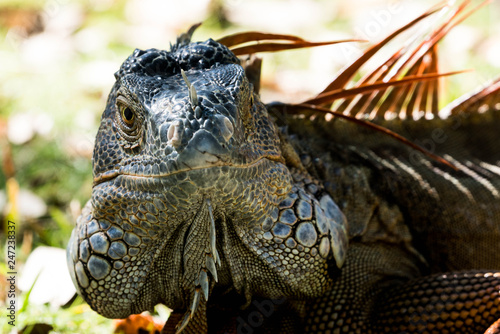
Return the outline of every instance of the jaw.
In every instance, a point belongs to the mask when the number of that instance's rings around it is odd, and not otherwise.
[[[149,293],[150,297],[146,299],[142,298],[143,291],[149,289],[147,276],[152,264],[157,256],[154,251],[146,250],[142,251],[135,247],[130,247],[124,239],[131,241],[129,233],[126,238],[123,229],[111,223],[109,219],[96,218],[92,210],[92,205],[90,200],[82,211],[82,215],[78,218],[76,227],[71,236],[67,251],[67,261],[71,278],[79,293],[91,307],[95,311],[108,318],[124,318],[132,314],[152,309],[160,301],[150,298],[159,294]],[[121,238],[117,238],[121,234]]]
[[[246,224],[245,228],[257,227],[290,189],[291,181],[288,169],[281,163],[262,158],[252,165],[239,167],[223,166],[178,171],[165,177],[145,177],[133,175],[118,175],[109,180],[102,180],[94,186],[92,198],[79,219],[70,246],[70,270],[83,296],[96,311],[105,316],[115,318],[153,308],[155,304],[161,302],[172,308],[190,308],[194,294],[207,276],[209,289],[215,284],[216,279],[208,259],[214,259],[216,270],[220,270],[220,258],[224,258],[221,248],[214,252],[210,235],[216,226],[215,235],[221,235],[219,223],[224,216],[238,217],[237,224]],[[215,215],[216,225],[211,219],[211,215]],[[199,290],[201,294],[205,294],[204,288]]]

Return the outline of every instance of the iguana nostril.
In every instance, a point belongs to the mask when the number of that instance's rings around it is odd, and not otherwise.
[[[182,141],[183,128],[184,128],[183,124],[179,119],[171,124],[168,130],[167,135],[168,142],[174,147],[177,148],[179,147]]]
[[[234,132],[234,128],[231,122],[227,117],[221,115],[217,115],[218,123],[221,134],[226,142],[228,142],[232,137]]]

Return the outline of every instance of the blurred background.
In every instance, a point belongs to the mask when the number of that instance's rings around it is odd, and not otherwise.
[[[14,221],[16,237],[17,307],[16,330],[6,323],[4,315],[0,320],[0,332],[29,331],[33,329],[66,333],[112,333],[118,325],[93,313],[74,293],[65,268],[64,249],[76,219],[91,192],[91,157],[94,139],[108,93],[114,81],[113,74],[128,55],[136,48],[165,48],[194,23],[204,22],[194,35],[193,40],[216,39],[231,33],[250,30],[297,35],[312,41],[358,38],[369,41],[263,55],[262,98],[265,102],[275,101],[298,102],[319,92],[331,81],[339,70],[358,56],[365,48],[416,17],[437,2],[427,0],[389,1],[385,0],[351,1],[309,0],[182,0],[0,0],[0,232],[0,308],[4,311],[8,293],[6,239],[7,221]],[[493,1],[451,32],[440,45],[441,71],[471,69],[475,71],[444,79],[442,87],[442,106],[500,75],[500,1]],[[168,310],[160,307],[155,314],[162,322],[168,315]]]

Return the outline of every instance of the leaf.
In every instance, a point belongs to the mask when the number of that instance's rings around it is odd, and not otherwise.
[[[33,323],[35,324],[30,324],[25,326],[22,330],[19,331],[20,334],[47,334],[51,332],[54,328],[52,325],[43,323]]]
[[[438,92],[439,82],[437,78],[424,82],[415,82],[409,85],[388,88],[382,92],[378,92],[345,98],[335,109],[351,115],[359,116],[364,115],[371,119],[385,116],[387,112],[395,113],[398,118],[415,117],[421,117],[420,113],[437,115],[439,111],[438,106]],[[386,62],[357,82],[354,87],[359,87],[377,81],[385,81],[417,75],[433,73],[438,73],[437,56],[437,43],[455,26],[487,3],[486,1],[466,13],[465,9],[470,5],[470,1],[465,1],[447,16],[442,24],[435,29],[415,47],[410,46],[416,43],[410,43],[393,54]],[[370,59],[377,51],[394,37],[431,14],[444,8],[444,4],[440,4],[398,30],[379,43],[370,48],[337,77],[321,94],[345,87],[348,82],[364,63]]]
[[[27,308],[29,305],[29,298],[38,279],[41,273],[41,271],[36,274],[36,275],[31,286],[27,292],[25,296],[21,307],[18,312],[20,313],[18,314],[25,312]]]
[[[332,45],[340,43],[351,42],[358,42],[363,40],[353,39],[346,39],[346,40],[319,42],[298,41],[293,43],[258,43],[240,47],[231,50],[236,56],[255,53],[260,52],[276,52],[286,50],[302,48],[315,47],[319,46]]]
[[[443,5],[439,5],[418,17],[393,33],[380,42],[367,49],[362,56],[361,56],[356,60],[348,67],[325,88],[320,94],[339,89],[343,87],[351,80],[354,75],[360,68],[366,62],[378,51],[390,41],[402,32],[407,30],[414,25],[425,18],[436,12],[444,7]]]
[[[282,108],[286,108],[286,112],[292,114],[297,113],[301,113],[302,109],[308,109],[312,111],[319,112],[326,114],[331,114],[338,117],[385,134],[420,152],[434,160],[444,164],[454,169],[454,170],[458,170],[455,166],[443,158],[436,155],[418,145],[415,144],[409,140],[402,136],[386,128],[368,121],[356,118],[352,116],[348,115],[322,107],[310,104],[302,103],[303,104],[289,105],[287,104],[282,106]]]
[[[292,49],[330,45],[346,42],[363,41],[356,39],[351,39],[335,41],[317,42],[310,42],[293,35],[279,34],[265,33],[252,31],[248,32],[239,33],[223,37],[217,40],[220,43],[232,49],[230,50],[236,55],[252,54],[259,52],[274,52]],[[246,44],[244,43],[255,42],[245,46],[235,47],[237,45]],[[266,40],[268,42],[261,43]]]
[[[163,327],[163,324],[156,323],[151,315],[146,312],[139,314],[133,314],[125,319],[118,319],[114,321],[115,327],[114,333],[134,334],[139,333],[149,333],[151,334],[156,333],[160,333]]]
[[[500,105],[500,78],[497,78],[496,80],[487,84],[486,87],[482,88],[478,91],[460,98],[446,107],[449,111],[444,110],[444,113],[448,113],[452,115],[456,115],[466,113],[481,112],[485,112],[493,109],[498,110]]]
[[[440,77],[453,75],[465,72],[466,71],[457,71],[453,72],[421,75],[404,77],[405,78],[392,80],[385,82],[376,82],[349,89],[339,89],[323,93],[314,98],[305,101],[300,104],[322,105],[321,104],[329,103],[341,98],[348,97],[359,94],[364,94],[385,89],[389,87],[403,85],[407,85],[416,82],[421,82],[421,81],[434,79]]]
[[[216,41],[230,48],[237,45],[254,41],[273,40],[281,40],[296,41],[294,42],[301,41],[305,41],[301,38],[296,36],[290,35],[278,34],[264,33],[252,31],[248,32],[239,33],[223,37]]]

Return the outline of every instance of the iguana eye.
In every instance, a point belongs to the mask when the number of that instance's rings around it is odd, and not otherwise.
[[[115,124],[116,124],[121,138],[128,142],[124,145],[127,147],[133,147],[137,146],[142,132],[142,119],[141,114],[137,112],[132,103],[124,96],[118,95],[116,99],[116,109]]]
[[[134,110],[130,105],[127,98],[126,97],[122,95],[118,95],[116,98],[116,107],[118,110],[122,124],[129,128],[133,127],[136,120],[135,112]]]
[[[126,106],[121,106],[121,115],[124,122],[129,125],[132,125],[135,118],[135,114],[133,112],[130,107]]]

